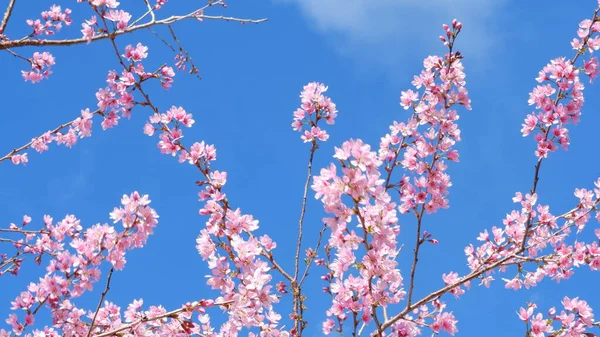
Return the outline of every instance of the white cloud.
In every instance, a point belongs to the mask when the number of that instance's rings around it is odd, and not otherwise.
[[[458,49],[471,60],[475,60],[480,67],[488,54],[498,47],[501,40],[498,35],[498,27],[494,26],[495,17],[507,1],[505,0],[327,0],[282,0],[296,3],[313,26],[333,39],[334,47],[344,54],[361,59],[389,66],[397,66],[403,62],[407,53],[417,53],[420,59],[432,53],[442,53],[443,49],[437,37],[443,33],[441,25],[456,18],[463,23],[464,27],[458,42]]]

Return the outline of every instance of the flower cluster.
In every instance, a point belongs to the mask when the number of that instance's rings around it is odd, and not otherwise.
[[[49,149],[48,144],[54,141],[59,145],[63,144],[68,147],[72,147],[76,143],[78,139],[91,136],[93,120],[93,114],[87,109],[81,111],[81,116],[64,126],[64,128],[58,128],[53,131],[47,131],[42,135],[31,140],[30,146],[38,152],[41,153]],[[27,152],[22,154],[15,154],[11,155],[11,159],[14,164],[24,164],[28,162]],[[62,129],[67,129],[66,133],[61,132]]]
[[[319,121],[324,119],[327,124],[333,125],[337,116],[336,106],[329,97],[322,95],[327,91],[328,87],[318,82],[312,82],[304,86],[301,96],[301,107],[294,112],[294,120],[292,124],[293,130],[301,132],[305,131],[301,138],[304,142],[326,141],[329,137],[326,131],[322,129],[318,126]]]
[[[88,44],[91,43],[92,39],[96,34],[96,32],[99,28],[96,16],[92,16],[89,20],[84,20],[86,21],[82,23],[82,27],[81,32],[82,33],[84,38],[87,40]]]
[[[412,109],[413,113],[406,124],[395,122],[390,127],[390,132],[381,138],[380,147],[378,152],[388,174],[387,182],[389,183],[392,172],[398,163],[407,171],[397,184],[386,186],[398,189],[400,196],[400,212],[404,213],[424,207],[426,213],[434,213],[439,209],[448,207],[447,191],[451,185],[450,178],[446,172],[447,166],[444,159],[458,162],[459,152],[452,147],[461,140],[459,128],[457,122],[459,118],[458,112],[451,108],[456,104],[461,105],[470,110],[470,101],[465,85],[465,75],[459,52],[452,53],[454,41],[460,32],[462,24],[455,20],[451,28],[444,24],[447,37],[442,40],[451,52],[444,57],[430,56],[424,60],[424,70],[411,82],[417,90],[423,89],[422,94],[410,89],[401,93],[400,104],[404,109]],[[426,131],[419,130],[421,126],[427,127]]]
[[[561,302],[564,309],[558,315],[556,308],[552,307],[548,311],[547,319],[542,313],[533,313],[537,306],[533,303],[528,305],[527,309],[521,308],[517,314],[519,318],[527,324],[527,334],[533,337],[558,336],[556,337],[577,336],[595,336],[594,334],[586,333],[586,329],[594,327],[594,316],[593,311],[586,301],[576,298],[570,298],[565,296]]]
[[[32,143],[31,147],[40,153],[48,150],[48,144],[54,141],[58,144],[63,144],[68,147],[72,147],[76,143],[78,139],[91,136],[93,120],[93,113],[89,112],[89,108],[81,111],[81,116],[76,119],[70,124],[66,133],[57,132],[53,134],[49,131],[43,134],[42,136],[32,139]]]
[[[580,79],[581,71],[593,81],[600,72],[598,68],[598,61],[595,56],[583,61],[583,67],[576,66],[576,62],[581,55],[585,55],[586,50],[590,53],[600,48],[600,38],[597,34],[600,30],[600,21],[596,16],[593,20],[585,20],[580,23],[580,28],[577,33],[579,38],[575,38],[572,44],[578,55],[571,60],[564,58],[558,58],[553,60],[540,71],[537,80],[540,84],[530,93],[528,103],[535,106],[537,111],[527,115],[521,130],[524,137],[535,131],[534,138],[538,144],[535,154],[538,158],[547,158],[548,154],[557,150],[559,145],[566,150],[569,144],[569,137],[567,125],[571,123],[575,124],[579,121],[584,100],[583,92],[584,86]]]
[[[101,274],[100,266],[105,260],[116,270],[122,269],[126,263],[125,255],[128,250],[143,247],[157,223],[158,216],[154,210],[148,206],[150,202],[147,195],[142,196],[136,192],[129,195],[124,195],[121,201],[121,207],[117,207],[109,214],[114,223],[121,223],[124,230],[118,231],[114,226],[97,224],[84,230],[79,220],[71,214],[55,224],[51,216],[44,216],[44,226],[41,230],[33,231],[24,228],[32,219],[25,216],[21,226],[11,224],[9,229],[2,231],[18,235],[23,235],[22,239],[7,239],[2,241],[12,242],[16,250],[13,258],[2,257],[0,264],[4,269],[1,273],[8,271],[16,275],[26,256],[34,256],[37,263],[41,263],[44,255],[50,259],[46,267],[46,274],[36,282],[32,282],[12,303],[12,309],[18,313],[11,313],[6,321],[12,328],[12,332],[18,335],[35,322],[35,316],[41,308],[46,307],[51,311],[54,328],[60,328],[66,336],[75,336],[84,334],[89,330],[88,323],[83,321],[86,311],[77,308],[71,303],[71,299],[78,297],[87,291],[92,290],[93,284],[99,280]],[[53,328],[47,327],[43,330],[51,332]],[[0,335],[4,335],[5,331],[0,329]],[[19,311],[24,313],[20,319]]]
[[[200,214],[209,217],[205,228],[201,230],[196,246],[203,259],[207,261],[212,274],[208,276],[207,284],[213,289],[217,290],[223,295],[216,300],[230,302],[228,320],[220,327],[220,334],[227,336],[236,336],[243,327],[258,327],[261,331],[261,336],[275,336],[288,337],[289,333],[277,327],[281,316],[274,311],[273,305],[279,301],[271,284],[270,266],[259,257],[264,253],[276,247],[268,236],[264,236],[259,239],[251,234],[258,229],[258,222],[250,215],[243,214],[239,208],[234,210],[230,208],[226,196],[221,190],[225,184],[227,176],[225,172],[213,171],[208,176],[208,180],[199,184],[205,187],[199,194],[201,200],[205,202]],[[210,333],[208,321],[203,327],[202,333]]]
[[[71,10],[67,8],[63,12],[61,7],[53,4],[48,11],[43,11],[41,15],[44,22],[39,19],[33,20],[29,19],[25,22],[34,30],[31,36],[48,35],[53,35],[62,28],[63,23],[68,26],[70,25],[72,21],[70,17]],[[55,63],[55,59],[53,55],[48,52],[35,52],[32,58],[28,59],[31,66],[30,71],[22,71],[22,75],[25,80],[34,83],[38,82],[52,74],[50,69]]]
[[[128,68],[123,70],[119,76],[117,72],[113,70],[109,71],[107,78],[107,87],[99,89],[96,95],[98,102],[99,113],[105,118],[101,125],[104,130],[117,125],[121,116],[126,117],[130,116],[131,110],[134,106],[134,98],[132,92],[136,89],[136,85],[149,78],[158,77],[152,73],[146,72],[142,61],[148,56],[147,47],[139,43],[135,47],[131,45],[127,45],[123,57],[130,62]]]
[[[587,244],[580,241],[570,244],[565,241],[575,227],[578,233],[582,231],[595,211],[596,219],[600,221],[600,214],[597,210],[597,206],[600,201],[600,178],[595,184],[596,188],[592,190],[576,189],[574,194],[578,200],[577,206],[562,215],[555,215],[550,212],[549,206],[538,204],[538,196],[534,188],[531,193],[523,194],[518,191],[512,201],[520,203],[521,209],[513,210],[503,221],[504,227],[493,227],[491,235],[486,229],[477,239],[483,243],[477,247],[470,245],[465,249],[469,266],[473,273],[485,271],[481,282],[488,287],[492,279],[492,269],[499,267],[504,271],[508,265],[517,265],[518,271],[514,278],[504,278],[506,288],[516,289],[534,287],[546,277],[558,281],[569,278],[574,272],[572,268],[587,265],[594,271],[600,267],[597,242]],[[530,95],[529,104],[534,105],[541,110],[538,115],[532,114],[528,115],[521,131],[526,135],[537,129],[535,137],[538,143],[536,154],[539,158],[536,175],[542,158],[546,158],[548,153],[557,150],[557,144],[568,146],[568,131],[565,124],[578,122],[583,102],[583,85],[579,79],[580,68],[575,67],[575,61],[587,51],[596,50],[593,34],[600,30],[599,18],[595,15],[594,20],[584,20],[580,25],[578,35],[581,40],[576,39],[573,43],[578,55],[572,60],[561,58],[553,60],[539,73],[537,81],[550,83],[537,86]],[[527,271],[527,263],[535,264],[535,270]],[[585,73],[593,78],[592,66]],[[564,98],[569,100],[565,103],[559,103]],[[596,235],[600,237],[600,231],[596,231]]]
[[[158,132],[158,150],[188,163],[200,172],[199,214],[208,218],[195,242],[199,255],[208,265],[207,285],[217,294],[216,299],[191,302],[169,312],[161,306],[143,307],[143,299],[135,300],[124,310],[106,299],[94,313],[78,307],[72,301],[91,289],[101,276],[100,267],[106,261],[110,266],[110,275],[126,265],[126,251],[144,246],[159,218],[147,197],[136,192],[122,197],[121,204],[109,214],[114,223],[121,223],[122,229],[103,223],[84,229],[79,220],[70,214],[58,222],[45,215],[43,229],[30,231],[31,218],[24,215],[22,223],[0,231],[17,238],[0,238],[1,243],[10,243],[16,250],[14,255],[0,254],[0,274],[17,274],[26,258],[31,257],[39,264],[48,258],[45,275],[28,286],[12,303],[12,312],[5,320],[10,329],[0,329],[0,337],[20,335],[31,330],[42,307],[50,310],[52,325],[31,331],[27,336],[190,336],[237,336],[245,328],[250,336],[297,337],[305,330],[303,281],[312,263],[325,268],[323,291],[332,297],[321,329],[326,335],[350,325],[357,336],[371,323],[376,328],[372,335],[417,336],[425,329],[455,335],[458,321],[442,300],[444,293],[460,297],[477,277],[487,287],[494,279],[492,275],[516,268],[516,276],[503,279],[507,288],[516,290],[535,286],[546,277],[558,281],[570,278],[577,266],[600,271],[600,229],[596,229],[593,242],[567,240],[573,231],[582,232],[593,215],[600,222],[600,178],[593,189],[575,189],[576,206],[561,215],[553,214],[548,205],[540,204],[536,189],[540,164],[552,151],[569,146],[568,125],[579,121],[584,100],[581,72],[593,81],[600,73],[597,57],[577,62],[582,55],[600,50],[600,7],[592,19],[582,21],[572,45],[578,54],[572,59],[556,58],[542,69],[528,101],[537,111],[527,116],[522,131],[524,136],[535,133],[537,163],[533,187],[529,193],[516,193],[513,201],[519,206],[504,218],[503,225],[479,234],[480,245],[465,247],[470,274],[463,276],[451,271],[442,275],[443,287],[420,300],[412,298],[420,246],[438,243],[422,222],[425,215],[449,207],[448,192],[452,185],[446,163],[460,160],[455,145],[461,140],[458,107],[471,109],[460,52],[454,51],[454,43],[463,26],[458,20],[443,26],[445,35],[439,37],[449,53],[424,59],[424,69],[412,80],[413,89],[401,92],[399,105],[412,113],[405,123],[394,122],[376,150],[359,139],[350,139],[334,150],[335,162],[320,170],[311,186],[327,214],[323,221],[330,232],[325,249],[326,258],[318,258],[321,236],[315,249],[306,249],[306,270],[304,276],[297,269],[290,275],[273,257],[277,244],[267,235],[257,236],[259,222],[253,216],[233,207],[224,190],[228,177],[227,172],[211,169],[216,159],[216,148],[202,141],[185,146],[182,129],[194,126],[194,117],[183,108],[174,106],[162,114],[140,85],[149,79],[158,79],[165,90],[171,87],[175,71],[166,65],[147,73],[143,64],[149,49],[141,43],[127,45],[121,53],[112,40],[122,71],[109,71],[106,87],[97,90],[98,111],[83,110],[79,118],[32,140],[29,144],[0,159],[23,165],[29,161],[24,149],[31,147],[42,153],[52,141],[71,147],[81,138],[91,136],[92,116],[103,116],[102,129],[112,128],[137,105],[149,107],[154,112],[142,130],[150,137]],[[517,313],[527,325],[527,334],[533,337],[583,336],[595,323],[592,309],[581,299],[564,297],[562,313],[550,308],[546,319],[533,303]],[[327,86],[313,81],[303,88],[300,108],[294,112],[292,128],[302,133],[301,140],[312,145],[307,186],[310,181],[313,156],[319,142],[329,138],[320,121],[333,125],[337,114],[336,105],[325,94]],[[125,33],[133,16],[119,8],[117,0],[77,0],[91,5],[97,15],[83,23],[82,34],[87,41]],[[415,215],[417,225],[413,262],[410,273],[402,275],[397,259],[402,250],[399,240],[401,214]],[[54,6],[38,20],[27,22],[35,31],[23,40],[44,34],[51,35],[70,22],[70,10]],[[30,60],[32,70],[23,72],[24,79],[35,83],[49,76],[55,61],[51,53],[35,53]],[[294,328],[286,329],[276,308],[282,295],[292,296]],[[214,320],[206,310],[218,306],[227,314],[224,320]],[[189,56],[180,48],[175,67],[184,69]],[[153,9],[159,9],[168,1],[157,0],[138,21],[150,14],[155,24]],[[388,307],[405,301],[404,310],[389,318]],[[202,19],[202,8],[187,16]],[[142,101],[134,101],[134,92],[139,90]],[[207,7],[225,3],[209,0]],[[405,172],[398,178],[393,173],[400,168]],[[300,231],[302,236],[303,203]],[[298,253],[303,247],[299,238]]]
[[[33,35],[53,35],[61,29],[63,23],[68,26],[72,23],[70,16],[71,10],[67,8],[63,12],[60,6],[52,5],[48,11],[43,11],[41,15],[44,22],[43,24],[40,19],[32,20],[30,19],[26,21],[29,26],[33,28]]]
[[[482,278],[482,284],[488,286],[493,279],[490,266],[505,266],[517,264],[519,273],[512,279],[502,279],[506,282],[505,287],[516,290],[523,287],[527,288],[535,286],[546,277],[558,281],[569,278],[574,272],[573,268],[588,264],[591,270],[600,270],[600,252],[597,242],[588,244],[577,241],[571,245],[566,242],[573,228],[577,228],[577,232],[582,231],[590,219],[592,213],[596,211],[596,219],[600,221],[600,215],[597,211],[597,207],[600,202],[600,178],[595,183],[596,188],[592,191],[584,189],[576,189],[574,194],[578,200],[577,206],[571,210],[561,215],[553,215],[547,205],[536,204],[538,196],[528,194],[524,196],[518,192],[512,201],[521,204],[521,210],[514,210],[505,217],[503,228],[493,227],[491,234],[486,230],[479,235],[478,240],[483,242],[478,248],[471,245],[465,248],[468,264],[472,272],[488,270]],[[535,263],[536,268],[532,271],[526,271],[526,263]],[[518,256],[523,251],[527,252],[529,256]],[[552,248],[551,252],[545,251],[549,244]],[[600,230],[596,230],[596,234],[600,240]]]
[[[175,156],[179,153],[180,162],[189,161],[193,164],[202,157],[207,159],[208,161],[216,159],[216,152],[213,146],[205,146],[204,144],[197,143],[192,146],[189,152],[184,149],[179,140],[183,138],[183,132],[182,127],[191,127],[194,123],[192,114],[188,114],[182,107],[177,107],[173,106],[165,113],[156,113],[150,117],[150,121],[145,124],[144,129],[144,133],[149,136],[153,136],[157,129],[162,131],[159,137],[161,142],[157,143],[161,153],[168,154]]]
[[[452,51],[454,41],[463,25],[455,20],[451,28],[444,26],[449,40],[442,41],[451,50],[444,58],[435,56],[428,57],[424,62],[425,70],[415,77],[413,83],[417,90],[424,89],[422,94],[409,90],[401,93],[401,105],[406,109],[412,108],[414,112],[407,124],[395,122],[390,128],[391,132],[381,139],[379,151],[375,152],[360,139],[344,142],[341,148],[336,148],[334,157],[341,164],[341,173],[333,163],[315,176],[312,188],[316,193],[315,197],[323,202],[325,211],[334,216],[322,220],[332,229],[328,247],[335,252],[335,259],[326,262],[318,260],[320,264],[328,268],[329,272],[321,278],[330,284],[325,290],[332,295],[332,305],[326,314],[335,318],[326,320],[322,329],[326,333],[333,331],[337,320],[340,330],[350,314],[356,326],[357,316],[365,324],[371,321],[379,322],[377,308],[401,302],[407,294],[404,288],[403,278],[396,261],[399,251],[397,239],[400,232],[397,210],[404,214],[413,210],[422,218],[424,210],[430,213],[447,206],[447,188],[451,186],[444,159],[458,161],[458,153],[451,148],[460,138],[460,132],[456,123],[458,113],[450,108],[457,103],[470,110],[470,101],[465,85],[465,78],[460,53]],[[436,332],[443,330],[453,333],[457,331],[453,314],[444,311],[445,305],[438,300],[430,311],[426,305],[414,320],[423,326],[427,320],[432,320],[430,326]],[[389,183],[394,168],[400,164],[413,176],[406,175],[397,183]],[[405,322],[396,324],[393,328],[400,335],[415,333],[420,329]],[[401,204],[397,206],[388,191],[393,188],[399,191]],[[438,243],[425,231],[419,245],[425,242]],[[355,218],[360,234],[347,227]],[[296,120],[294,125],[297,130],[302,124]],[[386,176],[380,172],[381,166],[385,166]],[[397,160],[403,151],[404,161]],[[420,126],[426,126],[428,131],[421,131]],[[297,117],[305,117],[300,110]],[[345,204],[346,197],[350,205]]]
[[[355,315],[359,315],[364,322],[369,322],[377,307],[397,303],[404,297],[403,278],[398,268],[396,259],[398,252],[397,236],[400,231],[395,205],[386,191],[378,169],[381,164],[376,153],[360,140],[344,142],[341,148],[336,148],[334,158],[338,159],[342,165],[340,178],[335,164],[321,170],[320,175],[315,176],[312,188],[316,192],[315,197],[323,202],[325,211],[334,216],[322,219],[332,230],[328,243],[335,253],[335,260],[322,264],[330,271],[322,278],[330,283],[326,291],[332,295],[332,305],[327,312],[327,316],[333,316],[342,322],[347,319],[349,312]],[[348,224],[357,219],[361,234],[348,229]],[[348,207],[341,198],[345,195],[353,202]],[[361,251],[366,251],[361,257],[357,256]]]
[[[228,320],[221,325],[218,334],[226,336],[236,336],[242,328],[259,327],[262,337],[287,337],[290,333],[278,327],[281,316],[272,307],[280,301],[273,291],[271,268],[261,257],[275,248],[276,244],[266,234],[258,238],[252,233],[258,229],[258,222],[250,215],[242,214],[240,209],[232,209],[226,196],[222,190],[227,181],[227,173],[210,169],[210,163],[216,160],[216,151],[213,145],[208,145],[203,142],[196,142],[187,149],[181,142],[183,135],[181,126],[190,127],[194,124],[193,116],[180,107],[173,107],[165,113],[155,113],[144,127],[144,133],[150,136],[157,130],[161,130],[158,145],[161,153],[179,157],[179,162],[186,162],[198,168],[205,179],[196,183],[204,188],[199,194],[199,199],[205,203],[198,213],[209,218],[196,241],[196,247],[203,260],[207,261],[211,273],[208,277],[207,283],[211,288],[220,292],[221,296],[215,300],[227,304],[228,312]],[[200,334],[211,335],[215,333],[209,315],[201,315],[199,326],[193,325]]]
[[[50,74],[52,74],[51,68],[55,63],[55,59],[53,55],[48,52],[35,52],[32,57],[29,61],[32,68],[28,71],[22,71],[22,76],[26,81],[30,81],[33,83],[39,82],[45,78],[48,78]]]
[[[105,18],[113,22],[116,22],[116,26],[118,31],[122,31],[126,29],[128,24],[129,20],[131,20],[131,14],[125,11],[121,10],[108,10],[104,16],[104,18]]]

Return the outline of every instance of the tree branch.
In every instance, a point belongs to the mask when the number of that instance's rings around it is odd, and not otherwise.
[[[507,265],[507,262],[512,259],[527,259],[527,257],[518,255],[531,248],[527,246],[523,248],[519,247],[515,252],[477,271],[473,271],[456,282],[448,285],[435,291],[418,301],[414,303],[382,324],[382,328],[384,331],[397,321],[404,318],[405,315],[420,306],[440,297],[451,290],[472,280],[488,272],[493,270],[502,265]],[[574,223],[588,214],[593,210],[591,209],[575,219],[570,220]],[[370,337],[376,337],[378,332],[373,332]],[[600,204],[600,199],[596,201],[596,205]]]
[[[105,288],[101,295],[98,305],[91,322],[90,327],[87,334],[87,337],[91,337],[90,336],[94,327],[94,324],[98,314],[106,295],[110,289],[110,284],[113,272],[114,272],[114,267],[111,267],[107,280]]]
[[[3,17],[2,23],[0,25],[0,34],[3,34],[12,13],[12,11],[16,2],[16,0],[10,0],[10,1]]]
[[[185,311],[192,311],[202,306],[206,306],[202,301],[191,304],[191,306],[184,306],[166,313],[152,317],[147,317],[145,316],[138,320],[129,324],[125,324],[118,328],[113,330],[107,331],[97,335],[93,335],[93,337],[106,337],[118,334],[119,332],[130,329],[139,324],[176,316],[178,314]],[[211,305],[212,306],[227,306],[234,301],[225,301],[223,302],[218,302]]]
[[[301,288],[298,281],[301,249],[303,233],[303,223],[306,210],[306,206],[308,190],[312,175],[312,165],[315,152],[318,148],[316,139],[313,139],[307,169],[308,172],[304,187],[300,217],[298,223],[298,234],[296,251],[294,269],[294,275],[292,283],[293,299],[293,316],[295,321],[294,326],[295,324],[296,335],[300,336],[304,325],[303,320],[299,314],[302,310],[303,303],[301,291]]]
[[[27,149],[31,147],[33,140],[18,148],[15,148],[4,156],[0,158],[0,163],[9,159],[14,155]],[[77,119],[76,117],[76,119],[58,126],[54,130],[50,131],[50,134],[54,135],[58,133],[64,129],[67,128],[73,124]],[[100,113],[100,110],[97,110],[91,113],[95,115]],[[39,137],[33,138],[36,139],[42,136],[37,136]]]
[[[160,25],[166,25],[188,19],[200,19],[217,20],[239,22],[244,24],[249,23],[259,24],[268,20],[265,18],[256,20],[252,19],[242,19],[233,17],[200,15],[197,10],[186,15],[178,16],[175,15],[165,19],[156,21],[152,21],[130,27],[122,31],[106,34],[102,34],[92,37],[89,42],[117,37],[118,36],[128,34],[138,30]],[[17,40],[0,42],[0,51],[9,48],[16,48],[28,46],[43,46],[47,47],[54,46],[70,46],[80,44],[88,43],[88,39],[84,38],[78,38],[74,39],[54,40],[33,40],[29,39],[25,40]]]
[[[575,65],[575,63],[585,50],[588,41],[594,33],[594,30],[590,28],[588,34],[582,40],[582,46],[571,60],[571,64]],[[543,157],[538,160],[536,165],[535,170],[533,185],[529,193],[533,196],[537,189],[537,185],[539,180],[539,172],[543,159]],[[532,217],[530,212],[527,219],[523,240],[521,247],[523,250],[526,245],[527,238],[529,230],[532,225]],[[556,97],[554,103],[555,107],[563,97],[563,90],[559,88],[557,92]],[[594,12],[592,20],[592,24],[599,21],[598,14],[600,10],[599,6]],[[545,133],[545,140],[547,140],[551,130],[549,126]]]

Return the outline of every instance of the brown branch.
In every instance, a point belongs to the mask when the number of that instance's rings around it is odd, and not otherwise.
[[[299,287],[300,285],[301,287],[305,280],[308,275],[308,272],[311,265],[314,260],[314,257],[310,257],[312,258],[309,258],[308,262],[299,283]],[[327,228],[328,227],[325,223],[322,229],[319,233],[319,236],[314,250],[315,254],[317,253],[320,247],[323,236]]]
[[[309,160],[307,168],[308,172],[303,192],[302,205],[301,207],[300,218],[298,222],[298,239],[297,243],[295,259],[294,276],[294,281],[296,281],[298,277],[299,269],[299,261],[303,231],[303,223],[306,210],[306,206],[308,190],[310,182],[312,175],[312,164],[315,152],[318,147],[316,142],[313,138],[310,154]]]
[[[2,23],[0,25],[0,34],[3,34],[6,27],[11,16],[12,12],[13,9],[16,2],[16,0],[10,0],[10,1],[3,17]]]
[[[153,7],[148,0],[144,0],[144,1],[147,6],[149,14],[150,12],[151,17],[151,21],[155,21],[155,14],[153,8]]]
[[[153,30],[149,28],[148,30],[154,35],[162,42],[174,52],[176,52],[176,49],[168,42],[157,33]]]
[[[232,17],[203,15],[198,14],[199,10],[197,10],[188,14],[179,16],[175,15],[165,19],[156,21],[152,21],[130,27],[122,31],[118,31],[113,33],[108,33],[97,35],[91,38],[90,42],[105,39],[112,39],[118,36],[131,33],[138,30],[160,25],[166,25],[188,19],[200,19],[217,20],[239,22],[243,24],[250,23],[259,24],[268,20],[265,18],[256,20],[254,19],[244,19]],[[74,39],[54,40],[33,40],[29,39],[0,42],[0,51],[9,48],[16,48],[28,46],[44,46],[48,47],[53,46],[70,46],[80,44],[88,43],[88,39],[84,38],[78,38]]]
[[[181,61],[185,63],[189,62],[191,67],[190,71],[189,69],[189,74],[196,75],[197,79],[201,79],[202,78],[198,75],[199,71],[195,64],[194,63],[192,58],[187,51],[182,45],[178,38],[177,37],[171,25],[168,25],[168,28],[174,41],[176,42],[179,48],[179,53],[184,55],[182,56],[186,57]],[[185,64],[184,63],[181,70],[185,70]]]
[[[31,234],[37,234],[48,233],[48,231],[45,232],[44,229],[36,231],[30,230],[25,230],[20,228],[16,229],[8,229],[0,228],[0,232],[14,233]]]
[[[10,49],[6,49],[7,52],[17,58],[26,61],[30,66],[32,62],[30,59],[29,59],[14,52]]]
[[[111,267],[107,280],[105,288],[101,295],[98,305],[91,322],[90,327],[87,334],[87,337],[91,337],[90,336],[94,327],[94,324],[100,309],[107,293],[110,289],[110,284],[113,272],[114,272],[114,267]]]
[[[283,277],[285,277],[288,281],[293,282],[293,277],[286,272],[275,260],[272,253],[270,252],[266,252],[263,247],[263,252],[260,254],[263,256],[273,265],[273,267],[281,273]]]
[[[301,288],[298,282],[300,258],[303,233],[303,223],[306,211],[306,207],[308,190],[312,175],[312,165],[315,153],[318,148],[316,139],[313,139],[307,168],[307,176],[304,187],[300,217],[298,223],[298,233],[294,269],[294,277],[292,282],[293,300],[293,313],[296,335],[301,336],[301,332],[304,326],[303,321],[299,312],[303,312],[302,307],[303,305]]]
[[[122,331],[130,329],[139,324],[153,321],[171,317],[171,318],[182,312],[187,311],[192,311],[204,305],[201,301],[196,303],[189,306],[184,306],[166,313],[152,317],[147,317],[145,316],[138,320],[134,322],[127,324],[123,325],[116,329],[108,331],[102,333],[97,335],[93,335],[93,337],[106,337],[114,335]],[[218,302],[211,305],[213,306],[226,306],[234,302],[230,300],[231,301]]]
[[[475,272],[471,272],[470,274],[466,276],[456,283],[450,284],[431,293],[425,297],[418,301],[407,307],[401,312],[391,318],[381,325],[384,331],[392,325],[392,324],[401,319],[409,312],[422,305],[427,303],[432,300],[438,298],[445,293],[473,279],[478,277],[487,272],[496,268],[514,257],[512,254],[492,264],[487,267]],[[374,333],[370,336],[376,336]],[[515,253],[517,254],[521,252]]]
[[[18,263],[19,255],[16,255],[6,260],[1,264],[0,265],[0,275],[1,275],[7,272],[11,272],[12,268],[7,268],[6,270],[2,270],[2,269],[11,264],[14,266],[15,265]]]

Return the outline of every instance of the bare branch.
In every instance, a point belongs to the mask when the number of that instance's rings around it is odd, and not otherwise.
[[[107,280],[105,288],[101,295],[98,305],[91,322],[90,327],[87,334],[87,337],[91,337],[90,336],[94,327],[94,324],[103,301],[104,301],[106,295],[110,289],[110,284],[113,272],[114,272],[114,267],[111,267]]]
[[[2,23],[0,25],[0,34],[4,34],[3,33],[7,25],[9,20],[12,13],[12,11],[16,2],[16,0],[10,0],[10,1],[3,17]]]
[[[307,262],[307,264],[299,283],[299,287],[300,285],[301,287],[305,280],[308,275],[308,272],[311,265],[314,260],[314,257],[310,257]],[[316,253],[319,250],[323,236],[327,228],[328,227],[325,223],[322,229],[319,233],[319,234],[315,248],[313,251]]]
[[[149,12],[151,16],[151,21],[155,21],[155,16],[154,11],[152,6],[149,2],[148,0],[144,0],[144,1],[146,4]]]
[[[256,20],[252,19],[244,19],[232,17],[203,15],[199,14],[197,10],[188,14],[180,16],[175,15],[165,19],[156,21],[152,21],[130,27],[122,31],[106,34],[102,34],[92,37],[89,42],[113,38],[122,35],[131,33],[138,30],[160,25],[166,25],[188,19],[198,19],[217,20],[239,22],[244,24],[249,23],[259,24],[268,20],[265,18]],[[34,40],[30,39],[22,40],[6,41],[0,42],[0,51],[9,48],[16,48],[28,46],[44,46],[48,47],[53,46],[70,46],[80,44],[88,43],[87,38],[78,38],[74,39],[54,40]]]
[[[179,52],[182,56],[183,58],[179,61],[182,63],[181,67],[178,63],[178,68],[181,68],[181,70],[185,70],[185,63],[189,62],[191,69],[189,70],[189,74],[196,75],[197,79],[201,79],[202,78],[198,75],[199,71],[195,64],[194,63],[192,58],[187,51],[182,45],[178,38],[177,37],[171,25],[168,25],[169,30],[173,39],[177,44],[179,48]]]
[[[304,187],[303,194],[300,216],[298,223],[298,233],[294,269],[294,275],[292,283],[293,299],[293,316],[295,321],[294,323],[296,334],[301,335],[304,324],[303,320],[300,314],[302,311],[303,302],[302,297],[301,287],[298,281],[299,275],[299,269],[303,232],[303,225],[306,209],[307,197],[309,185],[312,177],[312,165],[315,152],[318,148],[316,139],[313,139],[307,168],[307,176]]]

